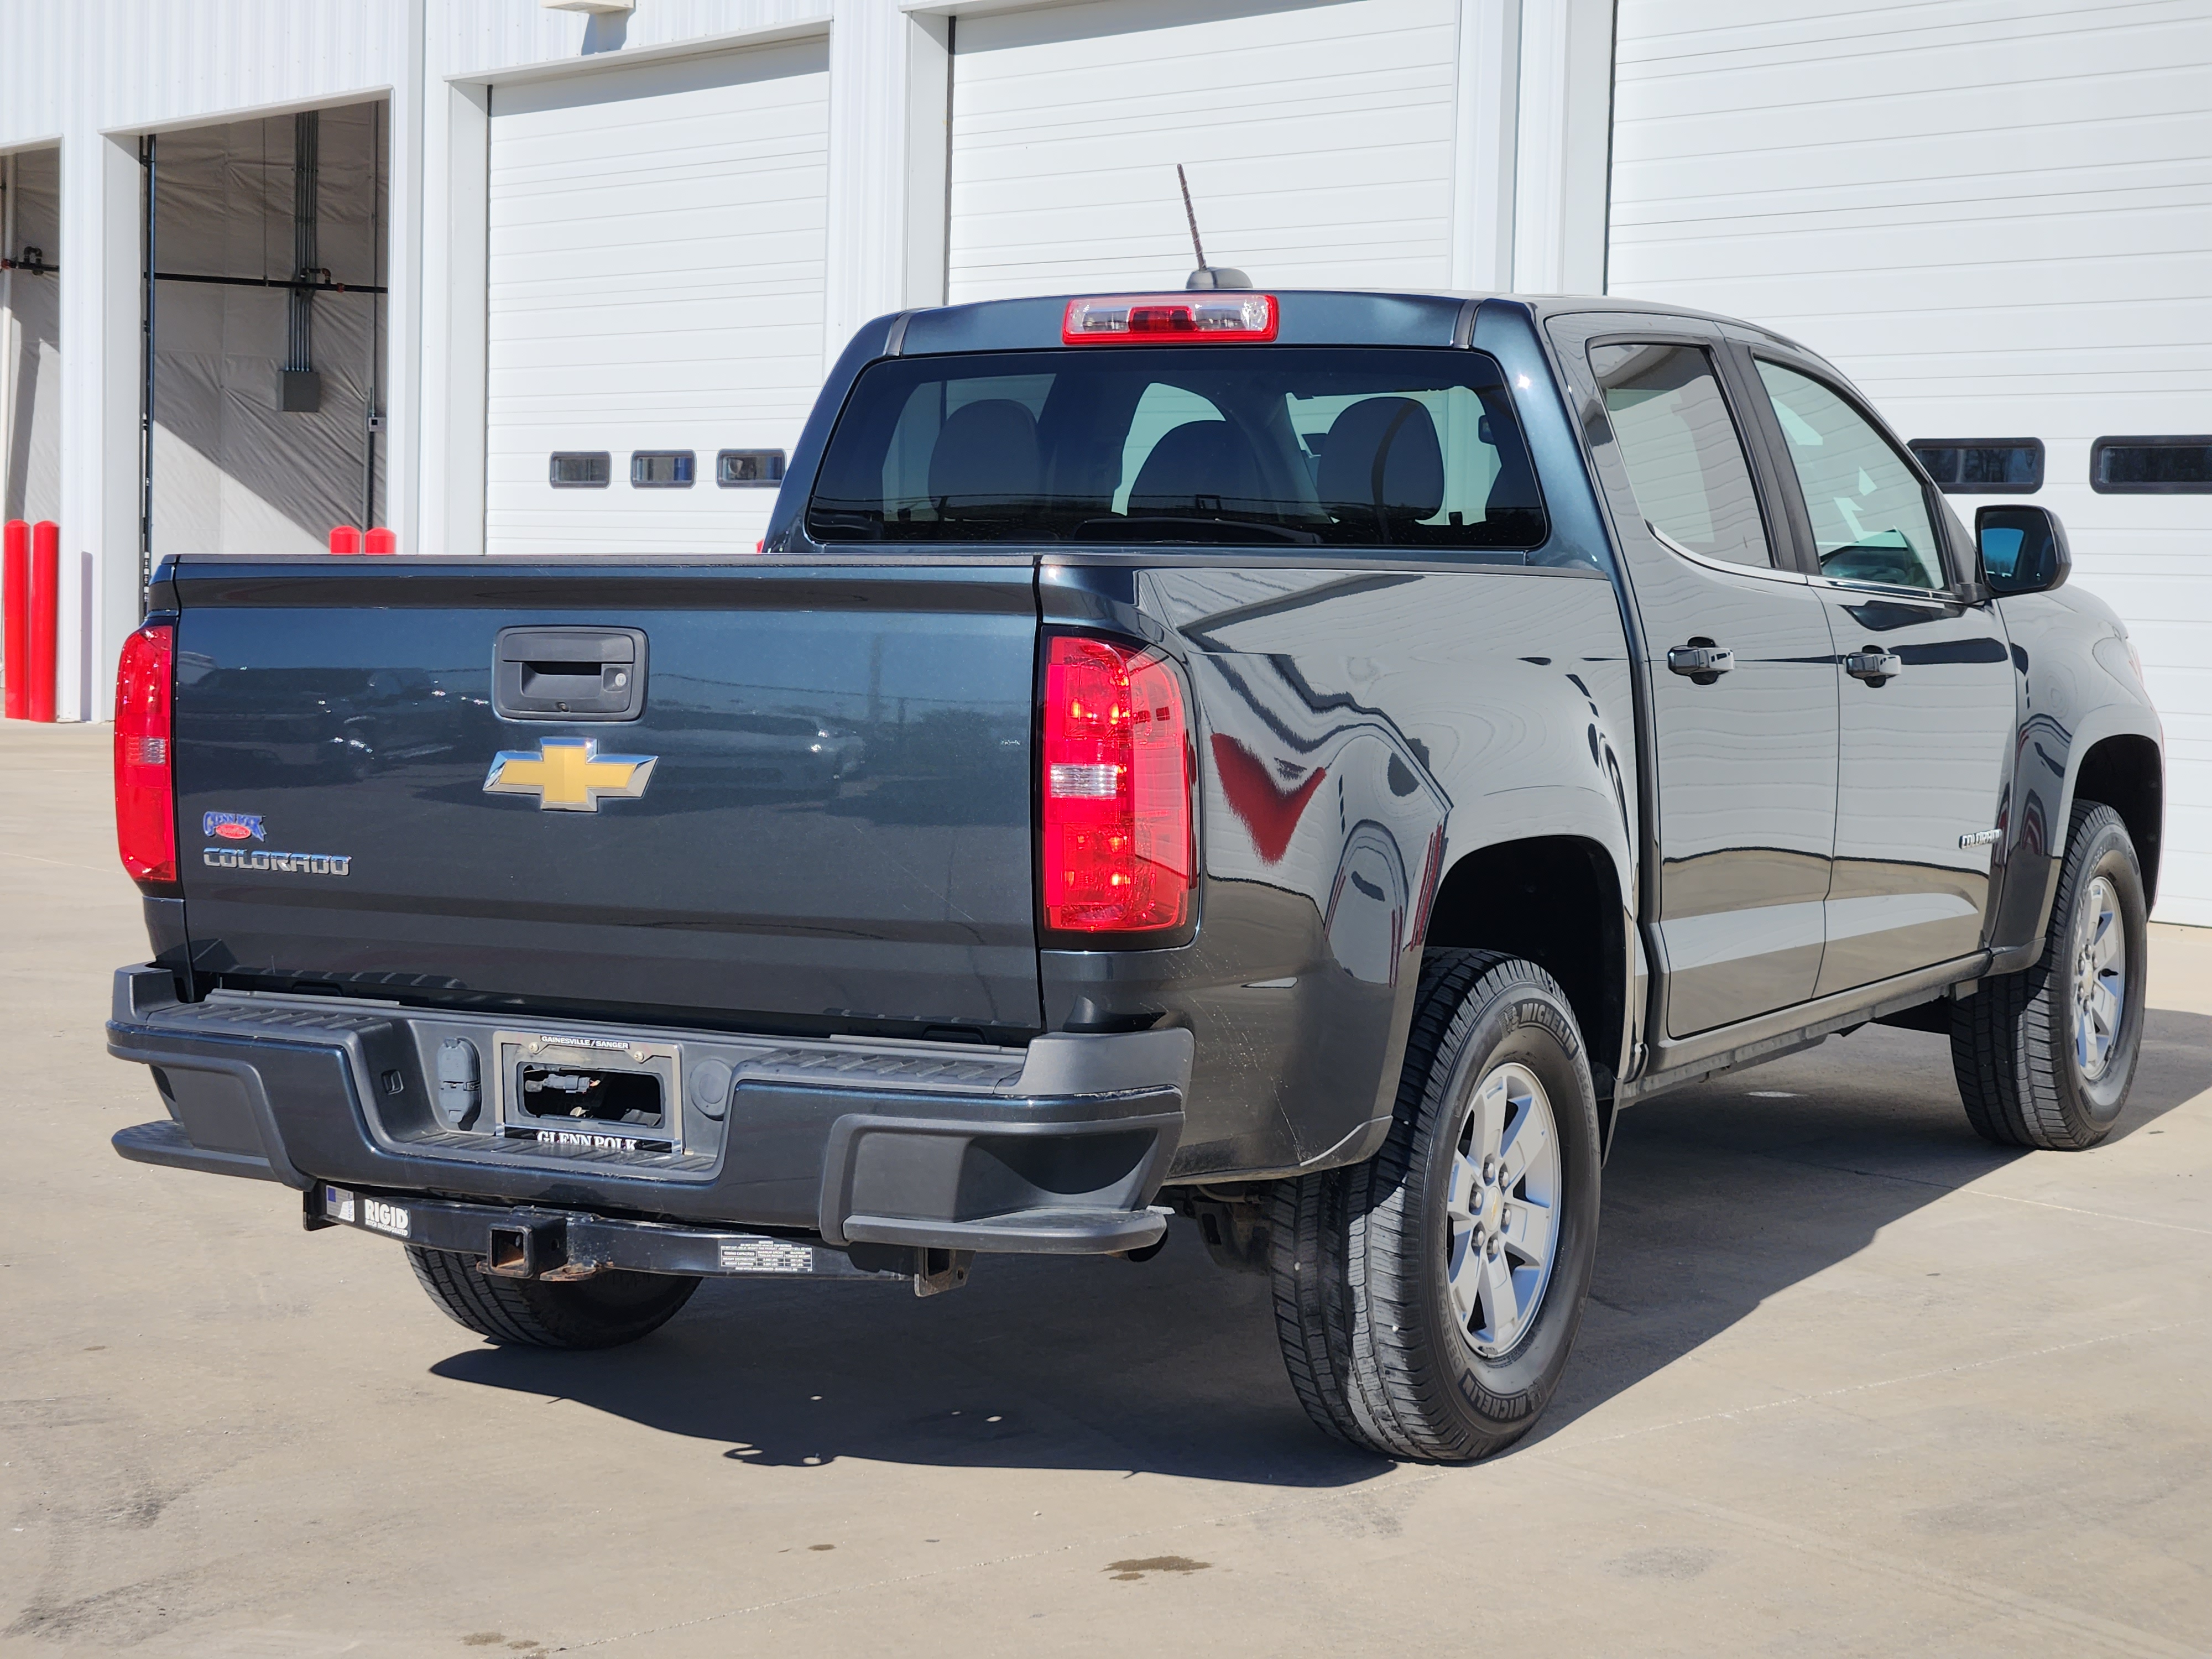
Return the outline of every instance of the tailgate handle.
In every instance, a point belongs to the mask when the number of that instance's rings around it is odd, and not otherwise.
[[[495,641],[494,706],[498,715],[511,720],[553,721],[632,720],[643,713],[647,644],[642,629],[559,625],[501,629]]]

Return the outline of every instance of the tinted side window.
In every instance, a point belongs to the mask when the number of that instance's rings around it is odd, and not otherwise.
[[[1593,346],[1590,357],[1639,509],[1654,536],[1674,549],[1732,563],[1771,567],[1771,556],[1743,448],[1706,351],[1690,346],[1654,343]]]
[[[1822,573],[1832,577],[1935,589],[1946,586],[1942,562],[1927,495],[1917,475],[1887,439],[1830,387],[1796,372],[1761,359],[1758,365],[1804,496]]]

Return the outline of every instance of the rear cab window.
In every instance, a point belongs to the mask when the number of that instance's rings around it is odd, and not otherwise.
[[[830,436],[806,511],[806,531],[819,543],[1185,544],[1449,555],[1539,549],[1549,534],[1541,495],[1500,370],[1486,356],[1462,349],[1328,347],[1119,346],[883,360],[860,375]]]
[[[1652,536],[1672,550],[1709,560],[1759,568],[1771,568],[1771,552],[1744,449],[1709,355],[1698,347],[1666,342],[1594,344],[1589,354],[1638,506]]]

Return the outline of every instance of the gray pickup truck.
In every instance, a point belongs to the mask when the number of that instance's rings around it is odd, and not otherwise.
[[[852,341],[797,444],[763,548],[709,559],[168,559],[121,665],[116,761],[121,854],[143,892],[153,959],[118,974],[109,1048],[150,1068],[167,1115],[115,1137],[125,1158],[291,1186],[311,1229],[348,1224],[399,1239],[433,1300],[489,1340],[574,1348],[642,1337],[712,1275],[869,1279],[940,1293],[991,1252],[1152,1255],[1179,1212],[1223,1265],[1270,1275],[1290,1378],[1322,1429],[1397,1458],[1475,1459],[1527,1432],[1567,1364],[1597,1249],[1601,1165],[1621,1107],[1878,1021],[1947,1033],[1972,1128],[2006,1145],[2087,1148],[2121,1111],[2142,1037],[2146,920],[2162,827],[2160,732],[2123,626],[2075,587],[2061,526],[2034,505],[1985,507],[1971,537],[1907,451],[1832,366],[1755,325],[1618,301],[1221,290],[988,302],[884,317]]]

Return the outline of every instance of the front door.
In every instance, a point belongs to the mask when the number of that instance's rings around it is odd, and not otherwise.
[[[2016,716],[2014,677],[2008,641],[1993,605],[1965,603],[1954,586],[1940,507],[1931,487],[1870,416],[1807,362],[1787,362],[1761,349],[1750,360],[1771,417],[1766,436],[1802,499],[1788,501],[1796,532],[1819,568],[1812,589],[1823,603],[1841,673],[1838,812],[1833,872],[1826,908],[1826,949],[1816,994],[1844,991],[1976,951],[1981,945],[1993,847]]]
[[[1819,975],[1835,818],[1838,678],[1822,603],[1802,573],[1787,568],[1747,465],[1739,412],[1731,407],[1711,339],[1686,320],[1579,316],[1556,319],[1577,331],[1559,342],[1578,382],[1587,369],[1601,409],[1584,422],[1640,611],[1656,744],[1657,890],[1645,912],[1666,971],[1665,1032],[1686,1037],[1809,999]]]

